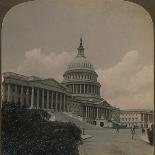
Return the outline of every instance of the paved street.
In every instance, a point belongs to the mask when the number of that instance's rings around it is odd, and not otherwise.
[[[113,129],[94,129],[92,130],[88,130],[87,129],[86,134],[94,136],[92,138],[85,140],[83,145],[81,145],[79,149],[81,154],[82,155],[153,155],[153,146],[149,145],[146,141],[144,141],[141,135],[141,130],[136,129],[136,135],[133,141],[131,138],[131,134],[129,129],[120,129],[120,133],[119,134]]]

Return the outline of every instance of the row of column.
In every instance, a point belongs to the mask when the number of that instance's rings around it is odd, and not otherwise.
[[[71,73],[73,74],[66,75],[66,79],[81,79],[88,80],[86,79],[91,80],[96,80],[96,76],[92,75],[87,75],[75,74]]]
[[[98,119],[102,117],[102,116],[107,119],[110,120],[111,119],[112,111],[112,110],[104,108],[97,107],[85,106],[85,118],[94,118]]]
[[[20,102],[22,104],[26,103],[26,104],[30,106],[30,108],[38,108],[49,109],[53,109],[56,111],[66,111],[66,95],[62,93],[54,91],[52,91],[40,88],[32,87],[26,87],[26,94],[24,91],[23,86],[20,86],[20,93],[18,93],[17,89],[17,85],[15,85],[15,88],[14,93],[11,89],[11,85],[9,83],[6,88],[4,86],[3,91],[3,99],[1,100],[5,101],[10,102],[14,101],[16,103]],[[7,93],[6,95],[6,90],[7,89]],[[45,93],[46,90],[46,95]]]
[[[146,114],[142,113],[141,116],[141,121],[146,122],[152,122],[152,120],[153,114],[151,117],[151,114]]]
[[[72,93],[83,94],[84,93],[85,94],[89,94],[100,95],[100,91],[98,86],[94,85],[84,84],[73,84],[69,85],[69,87],[72,91]]]

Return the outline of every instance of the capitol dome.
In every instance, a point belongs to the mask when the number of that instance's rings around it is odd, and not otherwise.
[[[71,62],[67,67],[67,69],[63,75],[64,80],[63,81],[62,83],[66,85],[71,91],[73,96],[78,96],[87,98],[91,98],[91,99],[95,97],[98,98],[100,98],[100,84],[97,80],[98,75],[97,74],[93,66],[90,62],[85,56],[84,53],[84,49],[82,43],[82,37],[80,40],[80,44],[78,48],[78,53],[76,57]]]
[[[67,70],[67,71],[72,70],[80,69],[84,69],[92,71],[95,71],[93,66],[90,62],[86,57],[79,56],[77,55],[73,61],[68,65]]]
[[[80,69],[89,70],[95,72],[93,65],[91,64],[89,60],[85,57],[84,53],[84,49],[82,44],[82,40],[81,38],[80,46],[78,48],[78,53],[74,60],[68,65],[67,70],[67,71]]]

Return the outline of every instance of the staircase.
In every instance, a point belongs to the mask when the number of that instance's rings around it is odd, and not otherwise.
[[[53,112],[55,113],[48,112],[51,116],[50,120],[53,121],[68,122],[74,123],[75,124],[81,128],[89,129],[98,128],[97,126],[93,125],[90,124],[85,122],[86,121],[83,121],[81,117],[74,115],[70,114],[72,113],[57,112]]]

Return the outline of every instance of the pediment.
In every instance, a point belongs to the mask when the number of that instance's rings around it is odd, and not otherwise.
[[[42,80],[42,83],[52,86],[57,87],[63,89],[67,89],[65,87],[54,79],[52,78],[48,79],[46,79]]]

